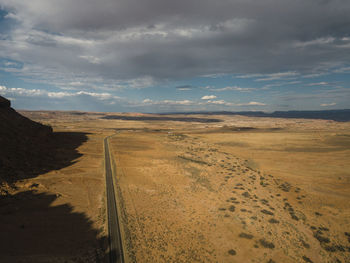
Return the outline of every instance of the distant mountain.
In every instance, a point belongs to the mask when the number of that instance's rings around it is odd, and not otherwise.
[[[29,177],[30,174],[35,172],[35,167],[40,167],[42,162],[47,162],[50,155],[50,150],[48,146],[52,132],[52,128],[33,121],[21,115],[13,109],[12,110],[10,101],[0,96],[0,184],[3,182],[10,182],[17,179]]]
[[[198,112],[164,113],[168,115],[171,114],[191,114],[191,115],[195,114],[218,115],[239,115],[255,117],[265,117],[288,118],[296,118],[313,119],[317,119],[332,120],[342,122],[350,121],[350,109],[345,109],[341,110],[331,110],[309,111],[276,111],[271,113],[267,113],[260,111],[250,111],[234,112],[226,111],[204,112]]]
[[[171,117],[161,116],[162,117],[156,116],[132,116],[114,115],[108,115],[100,118],[103,119],[114,119],[123,120],[127,120],[154,121],[177,121],[196,122],[204,123],[215,122],[220,122],[222,121],[218,119],[200,118],[175,117]]]

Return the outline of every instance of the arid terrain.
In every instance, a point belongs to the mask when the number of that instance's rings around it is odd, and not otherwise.
[[[111,134],[110,146],[116,167],[118,205],[126,262],[350,262],[350,123],[327,120],[266,118],[237,116],[199,115],[161,117],[136,114],[111,114],[68,112],[40,112],[20,111],[21,114],[35,121],[52,126],[57,143],[51,166],[41,165],[32,176],[25,176],[9,184],[3,184],[0,202],[0,219],[1,237],[0,262],[104,262],[107,236],[103,147],[103,139]]]
[[[123,205],[126,243],[131,261],[144,262],[350,262],[350,242],[349,238],[350,216],[349,202],[350,198],[350,136],[348,123],[336,123],[327,121],[305,120],[265,119],[240,117],[225,117],[224,123],[206,124],[180,123],[154,124],[147,130],[121,131],[111,139],[117,166],[117,174]]]

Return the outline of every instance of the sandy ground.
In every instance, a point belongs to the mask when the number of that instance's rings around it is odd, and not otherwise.
[[[86,138],[77,145],[69,165],[17,183],[17,189],[11,192],[13,198],[2,201],[0,207],[1,245],[0,262],[96,262],[105,260],[106,230],[105,192],[103,164],[103,138],[113,134],[110,147],[116,164],[117,186],[124,245],[128,262],[350,262],[350,123],[316,120],[257,118],[234,116],[209,116],[223,121],[206,123],[200,122],[100,119],[104,114],[94,114],[51,112],[22,112],[25,116],[52,126],[56,132],[82,132]],[[63,146],[61,158],[67,155]],[[128,114],[128,116],[143,116],[138,114]],[[198,118],[207,118],[208,116],[192,116]]]

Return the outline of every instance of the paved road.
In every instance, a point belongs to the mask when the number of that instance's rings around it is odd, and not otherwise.
[[[105,164],[107,196],[108,225],[109,233],[109,255],[110,263],[123,263],[124,259],[121,238],[118,217],[117,209],[116,204],[115,193],[113,183],[113,176],[112,172],[110,156],[108,140],[109,136],[104,139],[105,159]]]

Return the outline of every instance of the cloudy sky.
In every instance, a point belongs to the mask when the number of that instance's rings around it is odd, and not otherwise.
[[[350,0],[179,0],[175,1],[157,0],[0,0],[0,94],[11,99],[14,107],[18,109],[38,109],[61,110],[153,112],[217,110],[243,111],[248,110],[274,111],[279,110],[350,109]]]

